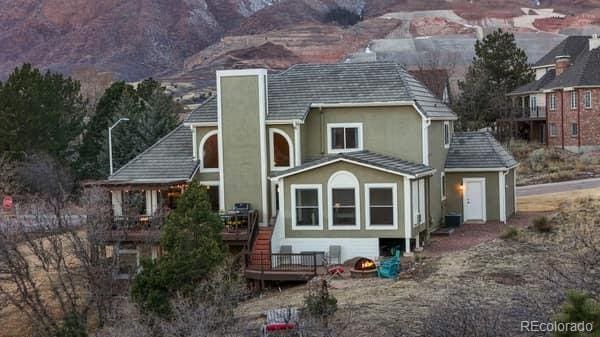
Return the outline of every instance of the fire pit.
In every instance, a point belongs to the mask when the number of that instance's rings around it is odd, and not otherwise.
[[[352,278],[368,278],[377,276],[377,269],[376,265],[374,261],[367,258],[359,258],[352,269],[350,270]]]

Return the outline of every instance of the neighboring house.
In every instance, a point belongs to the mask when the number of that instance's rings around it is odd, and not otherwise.
[[[121,205],[125,191],[144,190],[147,216],[151,216],[171,194],[178,192],[183,184],[195,179],[206,185],[217,210],[229,210],[238,202],[248,202],[258,211],[260,230],[256,240],[249,232],[247,248],[253,254],[272,256],[267,265],[275,264],[273,254],[282,251],[298,254],[310,252],[328,252],[331,246],[340,246],[340,261],[360,256],[374,258],[388,254],[391,247],[400,247],[407,254],[420,247],[429,234],[442,225],[446,214],[457,212],[463,214],[465,221],[506,221],[515,211],[515,161],[490,134],[483,132],[455,133],[453,128],[456,115],[401,66],[391,63],[347,63],[324,65],[297,65],[279,74],[267,74],[266,69],[217,71],[217,94],[192,113],[183,124],[115,173],[107,182],[112,191],[115,214],[122,214]]]
[[[569,36],[547,54],[535,63],[533,67],[536,73],[535,81],[520,87],[509,94],[513,99],[515,109],[512,120],[515,121],[521,135],[526,139],[566,149],[575,152],[583,152],[600,150],[600,77],[600,38],[593,36]]]

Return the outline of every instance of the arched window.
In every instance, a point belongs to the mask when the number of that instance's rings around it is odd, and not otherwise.
[[[278,170],[287,169],[293,167],[293,151],[292,142],[286,133],[278,129],[270,129],[270,144],[271,170]]]
[[[209,172],[210,171],[217,171],[219,167],[218,144],[218,140],[217,131],[215,130],[206,134],[201,140],[199,149],[200,153],[201,163],[201,171]]]
[[[351,173],[346,171],[338,171],[331,176],[328,182],[328,223],[330,229],[360,229],[360,208],[359,185],[358,179]]]

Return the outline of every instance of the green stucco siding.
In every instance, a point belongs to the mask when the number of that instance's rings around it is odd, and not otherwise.
[[[223,150],[223,161],[222,165],[224,182],[223,190],[225,204],[221,206],[228,210],[237,202],[249,202],[256,209],[261,209],[262,205],[261,172],[261,157],[259,93],[259,76],[236,76],[234,77],[222,77],[220,81],[222,137]]]
[[[486,216],[488,221],[495,221],[499,220],[500,209],[499,202],[499,181],[498,172],[446,172],[447,190],[447,197],[446,202],[447,212],[458,212],[463,214],[463,194],[461,188],[463,178],[485,178],[486,193]]]
[[[429,166],[433,167],[437,172],[430,178],[430,203],[431,227],[433,229],[437,228],[442,223],[445,205],[442,201],[441,178],[441,174],[444,170],[446,157],[448,152],[444,145],[444,121],[432,121],[428,129],[429,139],[428,137],[429,153]]]
[[[514,201],[515,193],[514,194],[515,189],[514,180],[516,172],[515,173],[516,169],[511,169],[507,175],[505,180],[506,186],[506,205],[507,219],[515,213],[515,199]]]
[[[325,166],[284,178],[285,208],[284,207],[285,219],[285,238],[368,238],[379,237],[400,238],[404,237],[404,189],[403,178],[404,177],[352,164],[339,162]],[[341,170],[350,172],[355,175],[359,182],[360,210],[360,230],[328,230],[328,224],[327,197],[328,181],[331,175]],[[397,183],[397,188],[398,230],[382,230],[366,229],[365,214],[365,184],[370,183]],[[292,230],[291,207],[291,184],[321,184],[322,188],[323,230]]]
[[[379,153],[388,155],[415,162],[422,162],[422,122],[421,117],[413,107],[403,106],[401,107],[371,107],[349,108],[323,108],[322,112],[318,109],[311,109],[302,128],[302,150],[303,158],[314,158],[327,152],[327,123],[363,123],[363,145],[364,149]]]

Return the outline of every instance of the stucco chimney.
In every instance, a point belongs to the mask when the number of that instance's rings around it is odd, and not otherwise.
[[[600,39],[598,35],[599,34],[593,34],[591,38],[589,40],[589,49],[590,51],[599,47],[600,47]]]
[[[570,65],[571,60],[569,55],[564,55],[560,56],[555,57],[555,70],[556,76],[558,76],[562,74]]]

